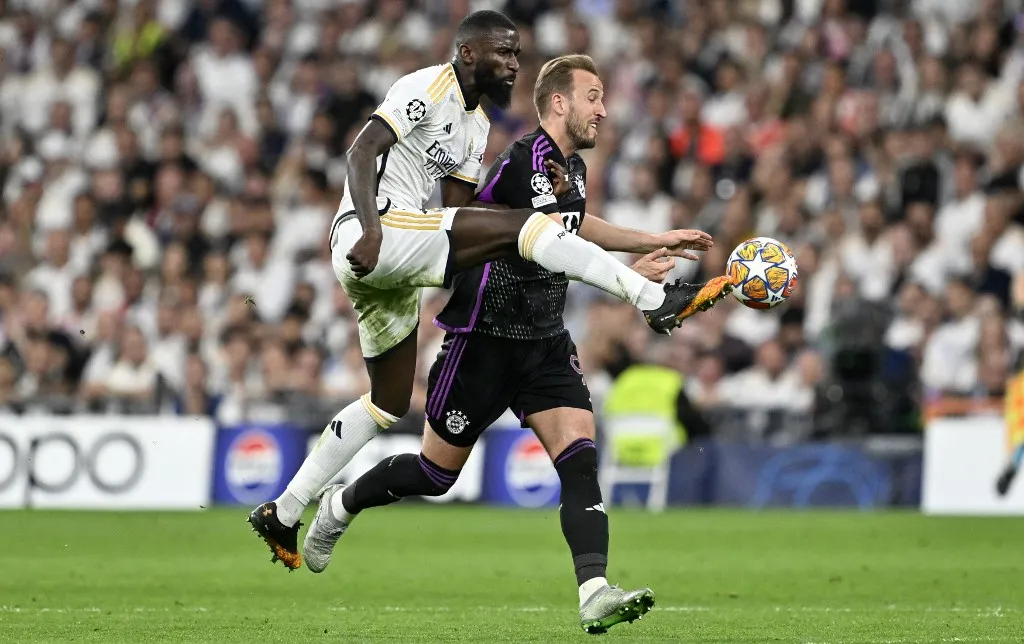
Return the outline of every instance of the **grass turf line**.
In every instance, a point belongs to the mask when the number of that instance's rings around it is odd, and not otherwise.
[[[320,576],[269,565],[270,551],[247,529],[245,508],[188,513],[5,512],[5,547],[0,555],[0,642],[547,642],[589,638],[578,628],[576,589],[556,510],[526,511],[405,504],[361,516],[342,540],[330,568]],[[863,644],[1024,641],[1024,519],[934,519],[913,513],[674,511],[658,516],[612,508],[611,581],[626,587],[651,586],[659,603],[643,621],[615,627],[603,638],[636,642],[802,643]]]

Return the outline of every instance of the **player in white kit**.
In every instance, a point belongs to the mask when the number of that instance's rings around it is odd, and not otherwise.
[[[398,80],[349,149],[345,193],[330,230],[333,266],[357,313],[360,340],[372,390],[337,414],[280,498],[256,507],[247,521],[289,570],[302,566],[297,547],[298,521],[305,507],[376,433],[390,426],[409,410],[417,356],[416,329],[420,314],[420,289],[427,286],[448,286],[454,273],[486,262],[515,255],[601,289],[641,309],[652,329],[665,334],[695,312],[711,307],[732,289],[724,275],[699,285],[678,283],[663,285],[649,281],[600,248],[565,230],[560,213],[550,216],[530,209],[506,210],[472,207],[490,124],[479,103],[482,96],[507,109],[518,68],[519,38],[514,23],[496,11],[478,11],[464,18],[456,33],[456,53],[452,62],[419,70]],[[678,243],[667,249],[672,256],[712,247],[711,236],[697,231],[676,231]],[[550,179],[539,171],[534,178],[540,205],[553,198]],[[438,180],[442,180],[443,209],[423,209]]]

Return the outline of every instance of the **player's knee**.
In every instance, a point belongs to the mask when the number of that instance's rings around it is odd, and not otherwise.
[[[396,402],[388,406],[388,412],[399,418],[404,417],[408,412],[410,408],[410,402],[406,400],[402,402]]]
[[[408,412],[410,408],[410,401],[408,397],[403,398],[400,396],[389,396],[385,394],[379,394],[375,390],[371,392],[371,401],[374,405],[397,419],[404,417]]]
[[[450,470],[441,467],[431,461],[421,453],[417,457],[422,475],[422,496],[442,496],[450,490],[457,480],[461,470]]]
[[[596,480],[598,469],[598,454],[594,442],[588,438],[579,438],[568,445],[554,460],[555,468],[564,486],[567,480],[580,478]]]

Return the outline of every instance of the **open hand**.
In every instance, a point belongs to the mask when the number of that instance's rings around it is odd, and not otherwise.
[[[712,238],[707,232],[696,230],[681,229],[664,232],[656,236],[658,244],[667,250],[669,256],[681,257],[690,260],[698,260],[699,258],[695,253],[687,252],[692,250],[703,251],[710,250],[714,245]]]
[[[631,268],[636,272],[648,279],[654,282],[661,283],[665,280],[669,273],[675,266],[675,262],[674,258],[668,256],[670,252],[665,248],[660,248],[642,257],[633,264]]]

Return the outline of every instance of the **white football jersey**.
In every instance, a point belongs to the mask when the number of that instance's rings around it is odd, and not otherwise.
[[[453,64],[447,63],[419,70],[401,78],[392,85],[383,102],[372,115],[391,129],[398,141],[377,160],[377,193],[379,209],[390,199],[392,208],[418,211],[423,209],[439,179],[451,177],[477,185],[489,129],[489,121],[481,107],[467,110]],[[338,214],[354,211],[347,179]]]

